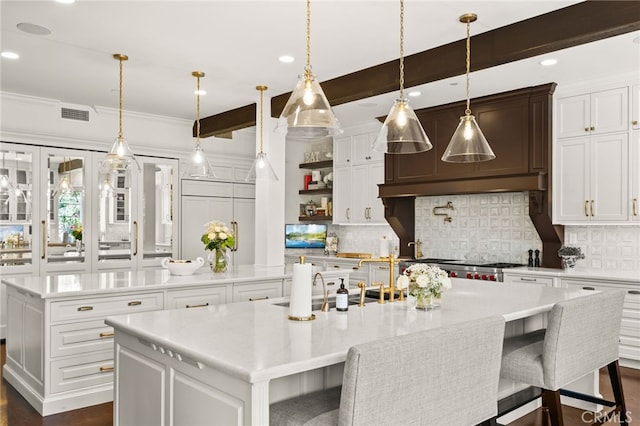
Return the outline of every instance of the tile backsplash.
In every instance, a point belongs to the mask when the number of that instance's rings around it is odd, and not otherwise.
[[[542,250],[542,242],[528,215],[528,192],[515,192],[513,193],[454,195],[448,196],[417,197],[415,204],[415,236],[423,242],[422,247],[424,257],[459,259],[474,261],[500,261],[527,264],[529,249]],[[446,206],[449,201],[454,209],[440,208],[435,212],[448,214],[451,218],[450,222],[445,221],[445,216],[434,214],[434,208]]]
[[[578,265],[593,269],[605,269],[629,271],[640,271],[640,225],[586,225],[582,226],[565,226],[565,243],[581,247],[586,259],[578,260]]]

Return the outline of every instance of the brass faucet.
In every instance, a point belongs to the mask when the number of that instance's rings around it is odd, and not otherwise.
[[[321,273],[320,272],[316,272],[313,278],[312,285],[315,286],[316,284],[316,278],[319,276],[321,280],[323,287],[323,297],[324,297],[322,306],[321,307],[321,311],[324,312],[329,312],[330,310],[328,302],[328,293],[326,287],[325,281]]]
[[[421,246],[422,242],[418,239],[414,242],[415,241],[408,242],[408,247],[410,247],[413,245],[415,246],[414,255],[414,259],[418,259],[422,258],[423,254],[421,251]]]
[[[389,285],[385,290],[381,285],[381,298],[383,292],[389,292],[389,301],[392,302],[395,300],[395,266],[400,260],[396,258],[392,252],[389,257],[377,258],[360,259],[358,263],[357,268],[361,267],[363,263],[367,262],[374,263],[387,263],[389,266]]]

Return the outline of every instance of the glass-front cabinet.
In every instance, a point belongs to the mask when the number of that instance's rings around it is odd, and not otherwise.
[[[115,172],[100,176],[98,166],[105,153],[83,150],[53,148],[2,142],[0,146],[0,264],[4,273],[22,273],[41,274],[64,271],[88,272],[101,270],[158,266],[162,258],[177,255],[177,229],[174,225],[174,217],[177,212],[177,194],[178,160],[172,159],[137,156],[141,171],[129,174]]]

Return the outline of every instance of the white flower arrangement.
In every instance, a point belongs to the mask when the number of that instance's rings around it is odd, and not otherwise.
[[[235,238],[231,230],[223,222],[217,221],[211,221],[205,225],[206,229],[204,234],[202,235],[201,240],[205,245],[205,250],[212,250],[231,248],[235,245]]]
[[[436,266],[419,263],[411,266],[405,269],[402,275],[397,278],[397,286],[402,289],[409,288],[409,296],[414,298],[419,306],[424,299],[434,297],[439,299],[442,295],[442,291],[451,288],[451,280],[445,271]]]

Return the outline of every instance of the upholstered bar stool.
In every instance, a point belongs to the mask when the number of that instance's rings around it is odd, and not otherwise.
[[[357,345],[349,349],[344,371],[342,387],[313,393],[272,404],[270,408],[270,425],[473,425],[491,418],[497,414],[497,398],[501,352],[504,338],[504,318],[497,316]]]
[[[618,362],[618,345],[625,292],[621,290],[610,290],[557,303],[548,315],[548,327],[544,329],[506,339],[504,343],[501,373],[501,377],[541,388],[543,410],[548,413],[553,426],[563,425],[560,397],[562,387],[606,365],[609,373],[616,404],[572,392],[571,397],[583,399],[616,407],[613,411],[619,416],[620,423],[626,425],[626,412]]]

